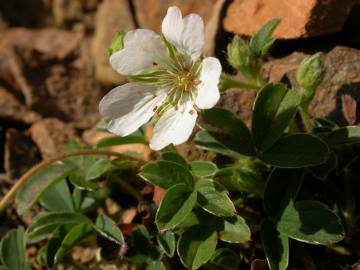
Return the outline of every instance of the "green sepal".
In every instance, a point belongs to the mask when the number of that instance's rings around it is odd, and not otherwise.
[[[126,33],[122,31],[120,32],[118,32],[114,37],[107,51],[109,57],[116,52],[123,49],[124,47],[124,38]]]

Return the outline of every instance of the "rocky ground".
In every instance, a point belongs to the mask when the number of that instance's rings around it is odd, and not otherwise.
[[[0,198],[28,168],[41,160],[58,155],[65,143],[74,138],[78,138],[90,144],[102,135],[91,130],[99,119],[98,104],[101,97],[114,86],[123,83],[124,79],[112,70],[108,64],[106,49],[115,33],[141,27],[158,31],[168,5],[178,5],[185,14],[196,12],[204,18],[206,25],[206,55],[215,55],[223,61],[224,69],[228,72],[233,72],[226,63],[224,52],[234,33],[246,37],[253,34],[269,19],[278,16],[283,20],[274,34],[278,39],[263,70],[264,77],[295,86],[294,70],[305,56],[320,51],[326,70],[325,77],[311,105],[311,115],[330,118],[341,125],[360,123],[360,111],[357,107],[360,96],[360,0],[233,0],[27,0],[0,1]],[[220,105],[235,112],[248,123],[251,116],[251,105],[255,96],[251,90],[231,89],[222,97]],[[184,154],[192,155],[192,146],[186,145],[180,149]],[[9,209],[9,220],[18,220]],[[149,149],[141,149],[145,158],[149,155]]]

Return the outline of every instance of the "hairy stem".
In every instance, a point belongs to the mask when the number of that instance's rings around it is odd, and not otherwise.
[[[262,87],[260,86],[255,84],[242,82],[232,78],[230,76],[222,74],[221,77],[219,85],[220,91],[223,92],[231,88],[241,88],[258,90]]]
[[[15,196],[17,191],[23,186],[24,186],[29,179],[36,173],[42,169],[50,165],[55,162],[60,161],[67,158],[77,156],[100,155],[117,157],[121,157],[127,159],[135,161],[140,161],[131,157],[114,151],[98,150],[84,150],[80,151],[66,153],[64,154],[49,160],[45,160],[38,164],[33,167],[20,177],[13,187],[10,190],[2,199],[0,202],[0,214],[4,210],[7,205],[12,201]]]
[[[307,112],[303,107],[299,107],[299,111],[304,127],[306,132],[311,132],[313,128],[313,125]]]

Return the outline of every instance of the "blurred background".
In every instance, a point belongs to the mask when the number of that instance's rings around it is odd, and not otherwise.
[[[327,117],[342,125],[359,123],[357,104],[360,98],[360,0],[237,0],[233,1],[219,0],[31,0],[0,1],[0,164],[1,194],[5,193],[18,177],[40,160],[58,155],[66,142],[77,137],[90,145],[103,135],[92,129],[100,118],[98,111],[98,103],[102,96],[113,87],[124,82],[123,78],[112,70],[108,63],[106,51],[115,33],[138,28],[147,28],[159,31],[162,19],[170,5],[178,5],[185,15],[194,12],[202,16],[206,25],[205,55],[215,55],[221,59],[225,71],[237,76],[227,65],[225,54],[227,44],[235,34],[248,38],[270,19],[279,16],[282,20],[274,35],[278,40],[271,51],[263,70],[263,76],[271,81],[280,81],[294,86],[294,69],[306,55],[321,51],[326,74],[311,106],[311,115]],[[251,116],[251,108],[254,97],[254,91],[241,89],[231,89],[225,93],[218,105],[233,111],[248,123]],[[182,154],[190,155],[192,151],[191,145],[180,147]],[[147,149],[140,149],[143,155],[148,155]]]

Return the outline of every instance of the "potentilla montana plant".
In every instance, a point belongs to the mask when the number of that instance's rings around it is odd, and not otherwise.
[[[105,118],[97,125],[97,129],[118,134],[100,140],[93,146],[85,146],[77,141],[69,142],[61,156],[42,162],[23,175],[0,202],[0,212],[16,196],[16,208],[19,216],[31,210],[34,205],[40,205],[31,224],[26,230],[22,227],[8,231],[0,242],[0,269],[30,270],[31,266],[26,256],[25,247],[31,245],[39,248],[35,266],[50,269],[62,264],[78,269],[82,267],[72,254],[72,247],[81,245],[96,251],[96,257],[83,268],[100,269],[104,267],[155,270],[202,269],[234,270],[256,268],[260,258],[266,261],[270,270],[302,269],[304,256],[309,265],[323,269],[346,269],[351,247],[356,245],[360,217],[357,196],[360,191],[357,176],[360,128],[356,126],[341,127],[327,119],[320,118],[310,119],[308,108],[325,73],[320,54],[305,58],[294,73],[298,85],[294,90],[281,83],[267,83],[261,74],[262,65],[270,48],[275,40],[272,35],[281,20],[275,19],[270,21],[248,40],[236,36],[227,46],[228,63],[247,80],[242,82],[222,72],[219,60],[201,55],[204,39],[204,27],[202,19],[194,13],[183,18],[178,8],[170,6],[162,24],[162,35],[143,29],[117,34],[109,49],[110,63],[114,69],[131,81],[112,90],[100,102],[100,112],[111,119],[110,126]],[[233,87],[252,89],[256,95],[249,127],[233,113],[215,106],[221,93]],[[130,152],[121,153],[112,151],[110,147],[138,143],[158,151],[157,159],[149,162]],[[199,128],[194,138],[195,146],[202,152],[186,157],[179,155],[174,146],[187,141],[197,123]],[[141,127],[147,123],[153,126],[153,135],[149,143]],[[314,249],[309,244],[323,245]]]
[[[176,7],[170,7],[162,23],[162,34],[159,35],[150,30],[142,29],[131,31],[125,34],[121,45],[118,51],[112,53],[110,60],[111,66],[120,74],[128,77],[132,82],[115,88],[106,95],[101,101],[99,107],[101,114],[112,119],[108,128],[112,132],[121,136],[129,135],[151,119],[154,126],[153,135],[149,146],[155,150],[159,150],[170,144],[178,145],[187,141],[196,123],[198,109],[210,109],[218,102],[220,96],[218,88],[218,84],[221,71],[221,65],[218,59],[213,57],[202,58],[202,51],[204,44],[204,24],[202,18],[196,14],[191,14],[183,18],[180,10]]]

